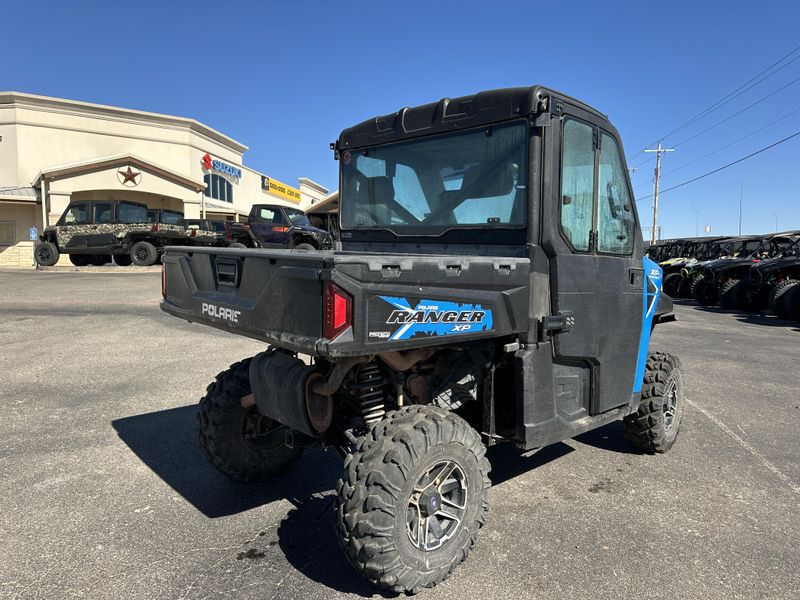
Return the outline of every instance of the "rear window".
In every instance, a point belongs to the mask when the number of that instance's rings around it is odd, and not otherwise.
[[[161,214],[160,222],[164,224],[176,225],[180,223],[183,218],[183,214],[178,212],[168,211],[162,211]]]

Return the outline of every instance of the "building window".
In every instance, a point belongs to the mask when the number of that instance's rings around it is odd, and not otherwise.
[[[205,196],[219,200],[232,203],[233,201],[233,188],[231,183],[221,175],[215,174],[206,174],[204,177],[204,181],[206,185],[204,192]]]
[[[14,222],[0,222],[0,246],[8,246],[16,244],[15,227]]]

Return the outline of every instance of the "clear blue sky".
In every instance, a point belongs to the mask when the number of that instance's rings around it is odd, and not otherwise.
[[[752,3],[687,1],[576,2],[558,3],[464,1],[458,2],[207,2],[199,0],[124,3],[19,1],[2,3],[4,57],[0,69],[0,88],[70,98],[196,118],[248,145],[245,164],[292,184],[302,175],[335,189],[338,174],[328,146],[344,126],[403,107],[491,88],[542,83],[578,97],[607,113],[620,131],[629,156],[727,94],[800,43],[800,4],[791,0]],[[779,229],[800,228],[797,176],[800,165],[800,137],[725,171],[661,196],[661,222],[665,236],[694,235],[696,226],[712,225],[714,233],[728,234],[737,232],[740,182],[744,182],[744,232],[773,231],[777,213]],[[800,75],[800,59],[699,122],[664,141],[672,146],[732,114],[730,121],[682,145],[665,159],[662,187],[669,187],[747,154],[800,129],[800,111],[751,136],[673,174],[674,170],[800,107],[800,81],[759,104],[754,102]],[[652,193],[652,159],[632,175],[637,197]],[[643,222],[649,222],[650,199],[638,203]],[[639,156],[630,161],[633,166],[653,155]]]

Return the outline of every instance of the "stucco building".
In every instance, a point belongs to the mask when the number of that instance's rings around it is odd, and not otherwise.
[[[54,224],[71,200],[109,199],[138,201],[152,207],[183,211],[187,218],[198,218],[205,214],[208,218],[243,220],[253,204],[268,202],[305,208],[325,198],[329,191],[309,179],[301,178],[298,186],[291,186],[245,166],[242,161],[247,146],[193,119],[16,92],[0,92],[0,265],[32,266],[33,243],[30,239],[31,227],[41,232],[44,223]]]

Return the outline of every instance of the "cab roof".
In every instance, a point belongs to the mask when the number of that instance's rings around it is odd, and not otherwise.
[[[455,98],[443,98],[438,101],[410,108],[406,107],[395,112],[369,119],[342,131],[335,145],[340,150],[370,146],[438,133],[481,126],[535,114],[544,110],[543,100],[549,98],[549,105],[567,103],[608,122],[607,116],[588,105],[567,95],[540,85],[490,90]]]

